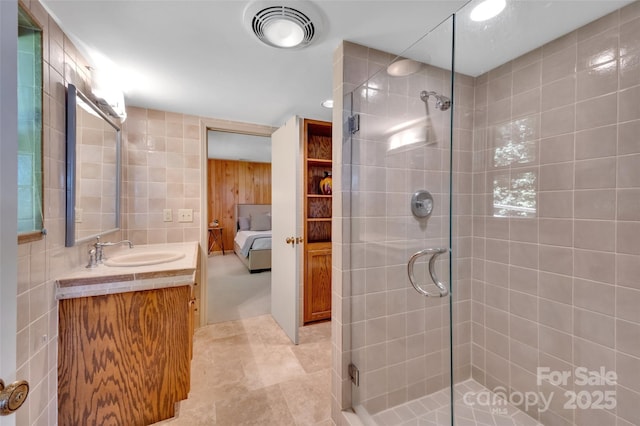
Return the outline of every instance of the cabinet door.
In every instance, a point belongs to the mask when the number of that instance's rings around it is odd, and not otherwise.
[[[306,253],[306,267],[307,273],[305,287],[305,306],[304,319],[305,323],[319,320],[330,319],[331,315],[331,247],[330,246],[315,249],[310,247]]]
[[[63,425],[107,424],[146,425],[174,416],[175,402],[187,398],[190,384],[190,366],[189,303],[191,291],[189,286],[62,300],[59,306],[58,399],[58,424]]]

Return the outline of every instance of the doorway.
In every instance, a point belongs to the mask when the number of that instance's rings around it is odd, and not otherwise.
[[[262,262],[259,269],[249,261],[254,257],[245,256],[238,242],[242,243],[242,233],[245,223],[243,218],[240,224],[239,214],[245,214],[241,206],[252,205],[269,206],[271,202],[271,144],[269,130],[260,134],[231,131],[224,129],[207,129],[206,185],[202,188],[206,191],[207,253],[207,274],[206,278],[207,296],[206,324],[238,320],[271,313],[270,298],[271,281],[270,264]],[[252,218],[247,214],[247,229]],[[258,218],[256,216],[252,228],[256,228]],[[258,253],[264,255],[268,250]]]

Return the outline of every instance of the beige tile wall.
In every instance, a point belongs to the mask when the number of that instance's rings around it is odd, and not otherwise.
[[[640,274],[640,208],[640,66],[640,1],[553,41],[476,79],[473,172],[473,215],[472,348],[473,377],[490,388],[499,386],[518,391],[556,392],[553,408],[538,417],[545,425],[640,425],[640,389],[636,375],[640,368]],[[566,386],[557,388],[547,383],[536,386],[537,367],[574,372],[578,366],[594,370],[601,368],[618,373],[618,386],[586,388],[590,390],[615,390],[618,408],[611,410],[565,410],[560,403],[566,400],[561,392],[586,390],[569,379]],[[505,217],[494,216],[494,183],[503,179],[512,182],[525,173],[534,174],[535,213],[524,219],[512,212]],[[505,161],[504,151],[516,149],[520,154]],[[538,416],[536,409],[528,413]]]
[[[149,244],[200,240],[201,159],[200,130],[200,121],[199,117],[155,110],[129,107],[127,120],[124,124],[123,153],[124,168],[123,173],[123,226],[126,236],[136,244]],[[178,223],[178,209],[193,209],[193,222]],[[163,209],[170,209],[172,213],[172,222],[163,222]]]

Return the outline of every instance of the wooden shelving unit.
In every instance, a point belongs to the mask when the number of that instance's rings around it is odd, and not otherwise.
[[[321,193],[320,182],[325,176],[325,172],[332,172],[332,130],[331,123],[327,122],[304,119],[304,180],[306,184],[304,190],[304,233],[305,237],[304,258],[304,323],[330,319],[331,315],[331,235],[332,195]]]

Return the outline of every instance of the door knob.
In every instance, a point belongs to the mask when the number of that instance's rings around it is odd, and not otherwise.
[[[296,244],[300,244],[304,243],[304,238],[302,237],[296,237],[295,242]]]
[[[24,381],[17,381],[5,387],[4,382],[0,378],[0,415],[7,415],[11,414],[23,405],[26,400],[29,390],[28,382]]]
[[[287,237],[286,239],[286,243],[289,244],[293,244],[295,243],[295,239],[292,237]]]

